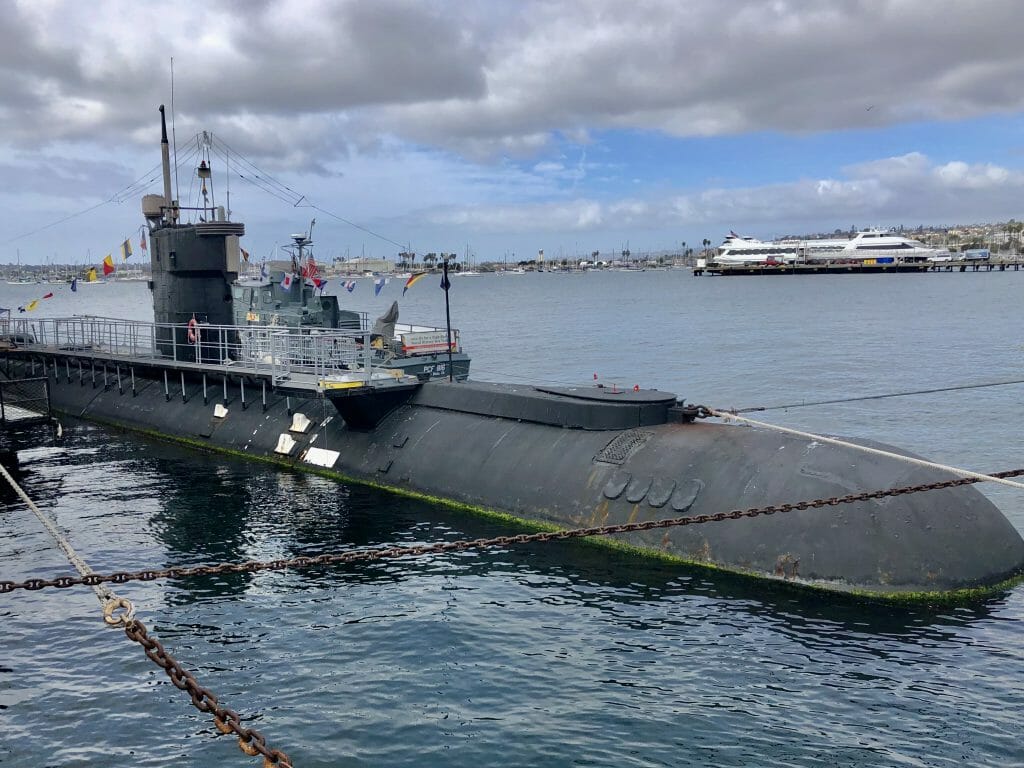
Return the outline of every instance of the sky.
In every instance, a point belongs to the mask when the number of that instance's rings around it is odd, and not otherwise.
[[[141,194],[161,192],[158,105],[167,104],[177,158],[176,191],[183,205],[198,205],[195,162],[205,150],[201,132],[213,135],[211,200],[247,226],[243,246],[258,258],[275,256],[291,235],[311,227],[319,259],[448,251],[479,261],[567,258],[630,249],[634,254],[720,243],[729,230],[764,238],[874,226],[951,225],[1024,218],[1024,5],[1018,0],[838,0],[805,2],[736,0],[488,0],[459,2],[395,0],[209,0],[168,4],[110,1],[8,0],[0,33],[0,263],[95,263],[142,231]]]

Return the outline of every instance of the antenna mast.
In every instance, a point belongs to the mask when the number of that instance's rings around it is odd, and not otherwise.
[[[230,196],[230,150],[225,146],[226,179],[226,217],[229,222],[231,219]]]
[[[165,109],[164,105],[160,105],[159,109],[161,116],[161,146],[162,168],[164,199],[164,215],[167,221],[173,224],[176,218],[174,205],[171,196],[170,166],[169,149],[166,127]]]
[[[174,162],[174,173],[175,199],[180,200],[180,190],[178,184],[177,161],[175,123],[174,94],[174,84],[173,57],[170,57],[170,64],[171,86],[171,115],[172,135]]]

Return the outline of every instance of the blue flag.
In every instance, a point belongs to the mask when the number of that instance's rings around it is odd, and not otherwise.
[[[70,288],[72,292],[77,292],[77,277],[72,279],[71,283]]]
[[[374,279],[374,291],[376,297],[380,292],[385,284],[385,279],[382,277]]]
[[[262,262],[260,272],[260,279],[263,280],[267,279],[268,274],[267,271],[266,264]]]
[[[442,280],[441,278],[440,286],[443,290],[448,291],[451,286],[450,281],[446,273],[442,273]]]
[[[356,286],[356,282],[353,280],[343,282],[343,286],[348,292],[352,292]]]

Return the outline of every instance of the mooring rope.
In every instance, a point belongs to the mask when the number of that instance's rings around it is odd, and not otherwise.
[[[127,637],[141,645],[150,659],[164,670],[176,687],[189,693],[194,706],[201,711],[212,715],[215,725],[221,733],[233,733],[237,735],[239,749],[250,756],[263,755],[265,768],[293,768],[288,754],[267,745],[265,738],[257,729],[245,727],[236,711],[220,705],[215,695],[198,683],[193,675],[168,653],[159,640],[148,635],[145,625],[135,617],[132,602],[118,595],[101,583],[93,583],[96,574],[61,533],[54,522],[40,510],[1,463],[0,472],[52,537],[82,578],[87,580],[103,606],[104,621],[110,627],[123,627]]]
[[[0,462],[0,472],[16,493],[21,498],[54,540],[80,575],[84,577],[95,573],[61,533],[54,522],[38,508],[24,490]],[[107,616],[107,606],[111,605],[111,610],[121,607],[126,611],[125,620],[129,620],[134,612],[130,602],[115,593],[103,584],[90,585],[100,602],[104,606],[105,620]]]
[[[973,478],[981,482],[993,482],[1024,490],[1024,484],[1014,481],[961,468],[920,459],[893,452],[861,445],[851,442],[759,421],[730,412],[703,406],[704,410],[709,414],[726,420],[730,419],[779,432],[815,441],[858,450],[862,452],[894,459],[915,465],[944,471],[965,477]]]

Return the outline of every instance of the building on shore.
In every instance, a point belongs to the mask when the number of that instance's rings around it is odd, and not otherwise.
[[[358,276],[366,273],[389,274],[395,272],[395,266],[393,262],[387,259],[363,258],[354,258],[346,260],[335,260],[330,267],[330,273],[341,276]]]

